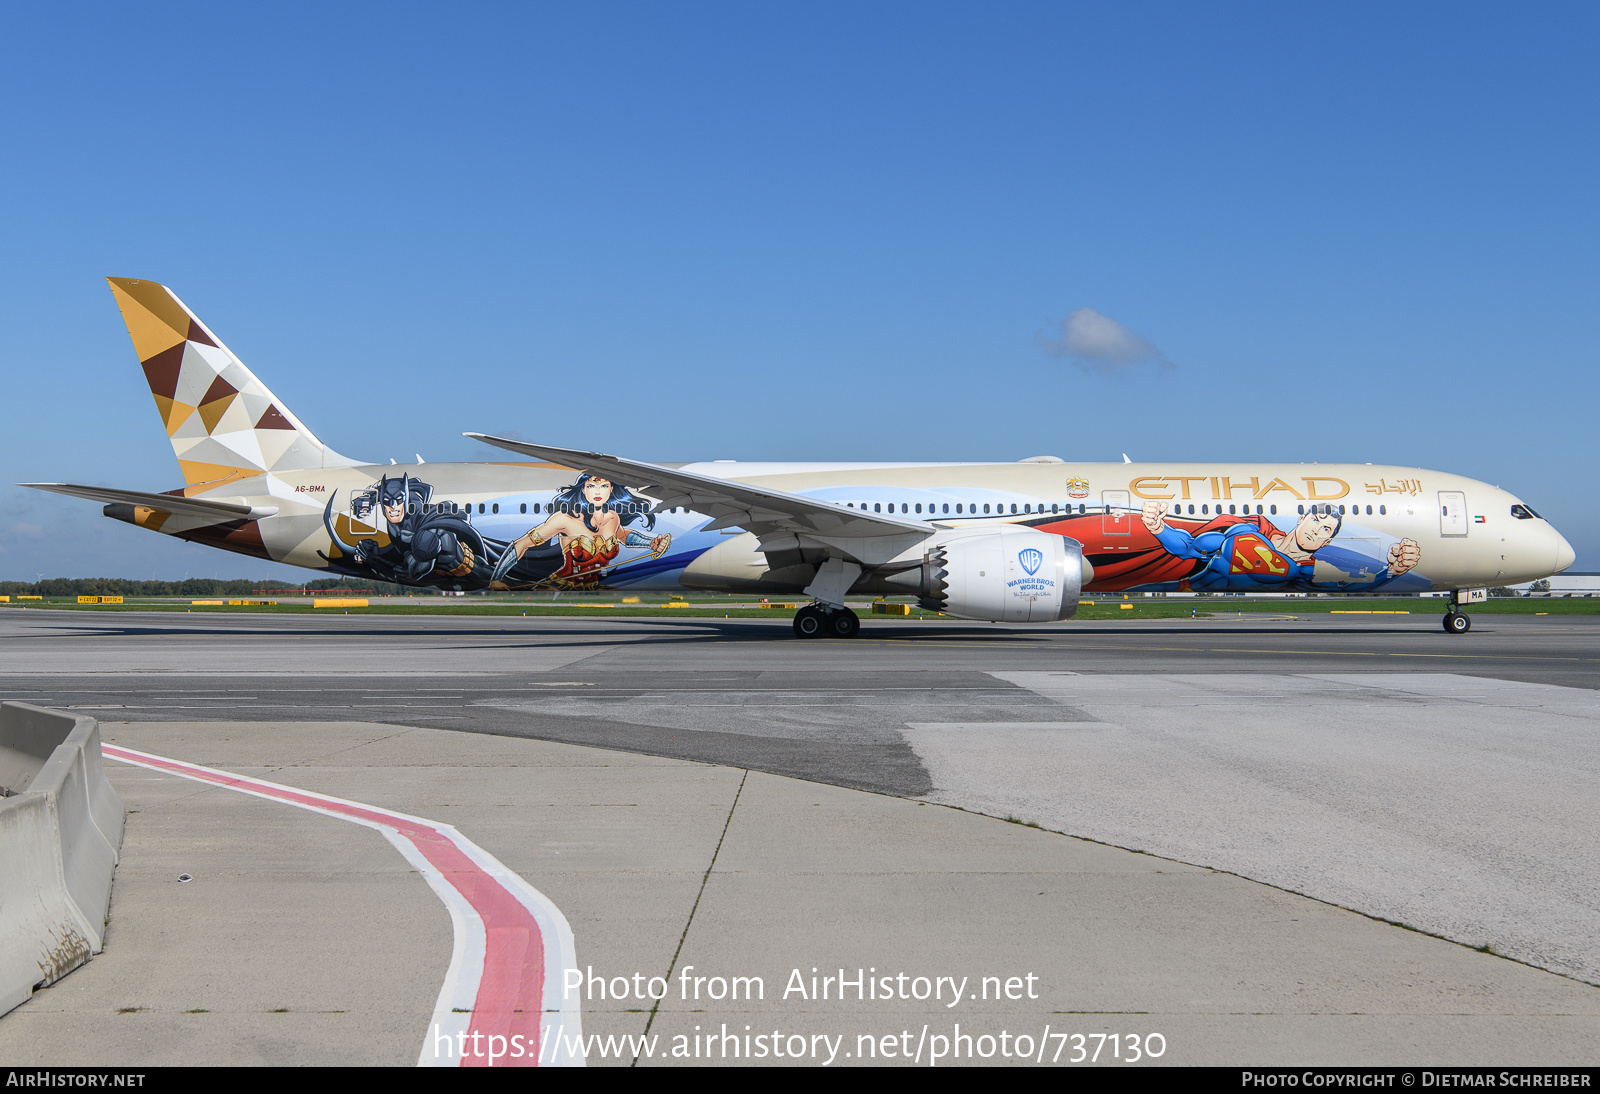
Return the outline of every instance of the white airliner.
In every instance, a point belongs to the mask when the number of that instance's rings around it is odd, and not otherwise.
[[[171,291],[152,281],[109,278],[186,483],[162,494],[53,483],[24,485],[103,502],[107,516],[189,541],[326,572],[444,590],[679,588],[810,597],[793,622],[798,635],[852,637],[860,622],[845,605],[846,594],[915,595],[925,608],[968,619],[1029,623],[1070,619],[1083,592],[1313,592],[1361,595],[1450,591],[1443,627],[1454,634],[1471,628],[1462,606],[1484,599],[1488,587],[1542,579],[1572,566],[1575,552],[1555,529],[1517,496],[1480,481],[1424,469],[1364,464],[1094,464],[1041,456],[1010,463],[644,463],[615,456],[468,433],[530,462],[381,465],[342,456],[326,448]]]

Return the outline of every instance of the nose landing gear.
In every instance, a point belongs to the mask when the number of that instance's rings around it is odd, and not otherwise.
[[[1466,634],[1471,628],[1470,618],[1461,610],[1465,605],[1486,602],[1488,595],[1488,588],[1474,588],[1470,589],[1456,589],[1451,593],[1446,613],[1441,623],[1446,633],[1455,634]]]
[[[860,627],[859,617],[848,608],[830,608],[820,605],[808,605],[797,612],[793,622],[794,631],[797,637],[803,638],[826,637],[849,638],[857,634]]]

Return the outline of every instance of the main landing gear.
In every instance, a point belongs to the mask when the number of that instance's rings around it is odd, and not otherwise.
[[[807,638],[823,637],[852,638],[858,633],[860,626],[859,617],[848,608],[831,608],[821,605],[808,605],[797,612],[793,624],[796,637]]]
[[[1452,607],[1443,618],[1443,629],[1449,634],[1462,634],[1468,632],[1471,627],[1471,621],[1469,616],[1456,610]]]

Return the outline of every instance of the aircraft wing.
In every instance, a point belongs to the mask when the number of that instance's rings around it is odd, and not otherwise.
[[[872,513],[770,488],[676,470],[605,454],[527,443],[475,433],[463,434],[497,447],[600,476],[655,497],[663,508],[682,506],[713,517],[706,530],[736,527],[759,534],[780,530],[831,537],[870,538],[934,533],[936,526],[910,517]]]
[[[17,485],[100,502],[145,507],[179,516],[205,518],[221,521],[255,519],[274,515],[279,511],[276,506],[257,507],[246,504],[191,498],[161,493],[150,493],[59,483],[26,483]]]

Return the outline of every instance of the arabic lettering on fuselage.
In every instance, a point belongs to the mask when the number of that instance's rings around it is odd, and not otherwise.
[[[1420,495],[1422,491],[1422,484],[1420,479],[1402,479],[1394,484],[1389,483],[1386,478],[1381,478],[1377,484],[1365,483],[1365,488],[1369,493],[1381,495],[1390,493],[1407,494],[1414,497]]]

